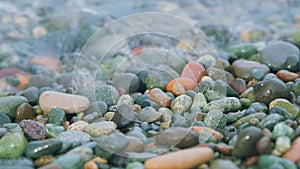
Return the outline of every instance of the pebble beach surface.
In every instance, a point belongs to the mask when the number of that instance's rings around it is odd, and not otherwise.
[[[186,168],[209,169],[300,169],[300,3],[296,0],[256,0],[245,2],[234,0],[226,3],[221,0],[213,1],[205,0],[177,1],[150,1],[126,0],[121,2],[88,0],[83,2],[63,1],[15,1],[5,0],[0,2],[0,169],[35,169],[122,169],[181,169]],[[185,19],[202,30],[211,43],[207,44],[195,40],[193,46],[189,46],[177,39],[148,34],[126,38],[111,47],[109,42],[122,38],[121,33],[134,30],[143,26],[132,22],[115,22],[116,27],[105,29],[106,24],[128,15],[143,12],[157,12],[171,14]],[[179,29],[184,40],[201,34],[192,35],[188,26],[176,27],[164,23],[162,18],[156,18],[148,27],[158,28],[176,34]],[[102,61],[96,55],[107,55]],[[89,54],[89,59],[80,59]],[[102,32],[95,33],[102,28]]]

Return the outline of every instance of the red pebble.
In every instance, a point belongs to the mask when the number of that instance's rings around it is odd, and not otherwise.
[[[184,68],[181,74],[181,77],[184,77],[189,78],[195,81],[196,83],[197,81],[197,84],[201,81],[202,77],[206,75],[206,72],[204,66],[196,62],[191,62],[187,64]]]

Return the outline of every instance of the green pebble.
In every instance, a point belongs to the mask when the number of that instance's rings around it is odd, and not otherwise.
[[[250,99],[246,98],[241,98],[240,101],[242,106],[246,108],[248,108],[252,103],[252,101]]]
[[[14,119],[16,115],[17,109],[22,103],[28,103],[28,101],[25,97],[21,96],[7,96],[9,97],[4,97],[0,98],[0,112],[4,113],[10,117],[12,119]]]
[[[52,108],[49,114],[48,115],[48,122],[59,126],[63,124],[66,120],[66,116],[64,111],[62,109],[56,108]]]
[[[72,154],[66,154],[61,156],[60,156],[56,159],[55,159],[53,163],[60,165],[62,168],[63,169],[81,169],[83,165],[84,162],[83,159],[81,159],[80,155]]]
[[[188,96],[184,94],[182,95],[181,95],[175,98],[176,99],[172,101],[171,106],[171,110],[174,112],[172,113],[181,114],[188,110],[192,104],[192,100],[191,97]]]
[[[217,109],[225,113],[227,112],[236,111],[240,109],[241,108],[241,104],[238,98],[232,97],[227,97],[227,98],[216,100],[211,102],[204,106],[203,111],[205,111],[207,112],[214,109]]]
[[[32,158],[36,158],[40,157],[44,155],[52,155],[60,149],[62,145],[62,142],[58,140],[43,140],[41,141],[32,141],[28,143],[25,149],[25,153],[27,157]]]
[[[275,125],[281,121],[285,120],[284,119],[284,117],[278,114],[271,114],[267,115],[264,119],[261,120],[260,125],[263,128],[269,128],[267,129],[272,130]]]
[[[281,136],[286,136],[290,138],[291,139],[295,138],[294,137],[294,129],[287,125],[283,123],[279,123],[277,124],[276,124],[272,132],[272,138],[275,139],[276,139]]]
[[[285,136],[281,136],[276,139],[275,148],[280,154],[281,155],[289,150],[291,146],[291,141],[289,137]]]
[[[248,59],[252,56],[258,53],[258,51],[256,47],[252,44],[238,44],[240,45],[229,46],[231,47],[227,48],[227,52],[235,54],[238,58],[241,58]]]
[[[64,127],[53,124],[52,124],[49,123],[45,125],[46,133],[47,131],[47,136],[50,138],[56,138],[60,133],[64,132],[65,128],[64,130]]]
[[[144,169],[144,165],[142,163],[138,162],[132,162],[128,164],[127,163],[126,169]]]
[[[234,125],[236,126],[234,127],[237,127],[241,125],[246,122],[250,122],[248,121],[252,119],[253,118],[257,118],[255,119],[261,120],[265,118],[266,116],[266,114],[264,113],[253,113],[255,114],[251,114],[247,116],[243,117],[237,121],[236,121]]]
[[[21,156],[24,152],[27,142],[23,134],[19,132],[15,133],[3,136],[0,140],[0,159],[15,158]]]
[[[204,93],[197,93],[194,97],[193,102],[191,106],[191,109],[195,108],[193,107],[198,107],[202,109],[207,103],[207,101],[204,95],[202,94]]]
[[[274,166],[280,166],[284,168],[285,169],[297,169],[296,165],[290,161],[286,159],[282,158],[272,155],[261,155],[259,158],[258,165],[260,168],[269,169],[274,169]]]
[[[210,111],[206,114],[206,115],[204,119],[204,123],[206,126],[207,127],[211,128],[218,131],[222,130],[226,125],[227,121],[226,115],[222,112],[219,110],[215,109]]]
[[[300,113],[299,106],[298,106],[294,104],[293,104],[287,100],[286,99],[278,98],[280,99],[276,99],[271,102],[270,105],[272,105],[272,107],[277,106],[285,110],[286,110],[286,112],[290,113],[292,117],[292,119],[296,119],[295,118],[300,116]]]
[[[207,100],[207,101],[211,102],[210,101],[221,99],[226,98],[226,94],[225,96],[223,92],[223,94],[218,92],[214,90],[207,90],[209,91],[205,92],[205,96]]]
[[[70,155],[74,154],[75,155],[79,155],[84,162],[86,162],[90,160],[93,156],[93,150],[91,148],[83,147],[76,147],[76,148],[69,151],[66,155]]]

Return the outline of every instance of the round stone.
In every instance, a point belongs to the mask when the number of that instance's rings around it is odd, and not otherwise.
[[[114,122],[108,121],[103,121],[101,122],[93,123],[89,125],[89,126],[85,128],[85,131],[92,137],[100,137],[106,135],[107,135],[112,132],[115,131],[116,127],[116,124]]]
[[[66,116],[64,111],[62,109],[56,108],[52,108],[49,114],[47,114],[48,116],[48,122],[52,124],[58,125],[62,125],[66,120]]]
[[[181,114],[188,110],[192,104],[192,100],[191,97],[188,96],[184,94],[182,95],[181,95],[177,97],[172,101],[171,105],[171,109],[173,112],[174,113]]]
[[[34,119],[35,115],[35,113],[32,107],[32,106],[27,103],[24,103],[20,105],[17,109],[16,117],[15,117],[17,121],[20,121],[24,119]]]
[[[281,70],[276,73],[276,74],[278,78],[285,82],[291,82],[300,77],[300,75],[296,73],[288,71],[289,70]]]
[[[154,109],[155,108],[150,107],[146,107],[142,109],[137,115],[137,117],[140,121],[145,122],[154,122],[160,120],[160,119],[162,115],[162,114]]]
[[[121,89],[125,90],[125,93],[130,93],[138,91],[140,84],[140,82],[139,77],[132,73],[125,73],[123,74],[118,76],[112,80],[112,86],[114,86],[117,90]]]
[[[133,110],[132,106],[128,104],[124,103],[117,106],[117,110],[114,115],[112,119],[112,121],[113,121],[117,124],[117,128],[124,128],[128,126],[133,123],[136,117],[135,112]]]
[[[263,49],[261,53],[262,57],[262,62],[269,66],[272,70],[273,71],[277,71],[283,69],[289,70],[294,72],[298,71],[299,65],[299,49],[294,45],[290,43],[281,41],[277,41],[269,44]]]
[[[6,96],[8,97],[4,97],[0,98],[0,112],[4,113],[10,117],[12,119],[14,119],[16,115],[17,111],[17,108],[23,103],[28,103],[28,101],[25,97],[21,96]]]
[[[170,97],[160,89],[159,88],[155,88],[150,90],[150,100],[154,102],[160,106],[163,107],[169,107],[171,103],[172,100],[171,97]]]
[[[23,134],[19,132],[18,132],[3,136],[0,140],[0,157],[1,159],[10,158],[14,158],[18,157],[22,155],[25,149],[27,142]]]
[[[71,124],[68,128],[70,130],[75,130],[84,131],[87,126],[88,128],[89,124],[89,123],[85,121],[81,120],[80,120],[78,121],[77,121]]]
[[[190,63],[186,64],[181,74],[181,77],[184,77],[189,78],[196,82],[197,85],[200,82],[202,78],[206,73],[204,66],[196,62],[188,62]]]
[[[226,115],[221,112],[220,110],[214,109],[210,111],[205,115],[204,122],[205,126],[213,129],[219,131],[223,129],[226,125],[227,121]]]

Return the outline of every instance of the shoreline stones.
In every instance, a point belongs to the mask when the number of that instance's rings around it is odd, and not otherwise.
[[[0,157],[1,159],[12,158],[18,157],[22,155],[24,151],[27,144],[27,142],[23,134],[18,132],[16,132],[2,137],[0,140]]]
[[[11,119],[15,118],[16,112],[17,114],[17,109],[20,105],[24,103],[28,103],[28,101],[25,97],[21,96],[7,96],[9,97],[4,97],[0,98],[0,112],[4,113],[10,117]]]
[[[69,94],[57,92],[55,91],[46,91],[42,93],[39,99],[39,104],[44,113],[48,113],[52,110],[51,109],[56,107],[61,109],[65,111],[66,113],[70,113],[81,112],[87,109],[89,105],[89,101],[86,97],[82,96]]]

